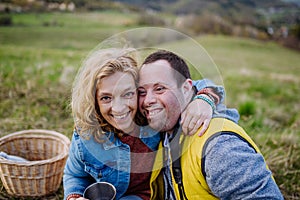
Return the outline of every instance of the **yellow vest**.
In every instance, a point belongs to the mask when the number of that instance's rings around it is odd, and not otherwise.
[[[203,136],[199,137],[197,133],[193,136],[189,137],[185,137],[182,147],[182,155],[181,159],[182,177],[183,184],[185,189],[185,193],[188,199],[219,199],[214,196],[210,190],[202,173],[201,165],[202,159],[202,152],[207,141],[214,136],[218,136],[218,133],[226,131],[235,133],[245,139],[256,151],[256,152],[260,153],[259,149],[253,141],[242,128],[233,122],[229,120],[222,118],[216,118],[212,119],[208,128]],[[158,199],[164,200],[164,191],[162,170],[163,160],[163,152],[162,143],[160,143],[153,169],[150,182],[151,190],[151,199],[160,200]],[[177,198],[179,200],[179,193],[177,185],[173,184]],[[174,179],[172,183],[175,183]]]

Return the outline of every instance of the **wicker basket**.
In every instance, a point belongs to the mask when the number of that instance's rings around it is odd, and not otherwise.
[[[2,183],[9,194],[14,196],[33,197],[44,196],[56,192],[61,184],[64,167],[68,155],[70,140],[65,136],[57,132],[48,130],[23,130],[25,131],[16,132],[0,138],[0,151],[6,152],[7,154],[19,156],[29,160],[28,162],[17,162],[4,159],[0,159],[0,174]]]

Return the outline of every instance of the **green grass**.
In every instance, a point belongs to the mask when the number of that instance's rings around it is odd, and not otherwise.
[[[84,56],[104,39],[121,31],[136,27],[135,23],[138,17],[134,14],[106,11],[107,12],[79,13],[18,14],[12,15],[14,26],[0,28],[0,136],[24,129],[39,128],[55,130],[71,137],[73,126],[73,121],[69,105],[71,86],[76,73]],[[300,113],[300,97],[299,93],[300,79],[300,58],[299,53],[282,47],[272,42],[263,42],[249,39],[207,35],[195,39],[204,47],[216,65],[226,89],[226,104],[230,107],[238,108],[241,114],[240,123],[261,148],[279,186],[286,199],[300,199]],[[62,195],[62,187],[58,192],[43,199],[60,199]],[[0,199],[13,199],[5,193],[5,189],[0,187]],[[176,42],[171,44],[183,49],[190,47],[184,42]],[[194,78],[200,78],[199,74],[193,71]],[[188,54],[195,54],[191,50]]]
[[[129,14],[125,15],[115,11],[97,12],[80,14],[76,13],[65,13],[29,14],[18,14],[12,15],[12,19],[14,26],[10,27],[1,27],[0,32],[0,43],[4,45],[16,44],[17,46],[51,48],[58,49],[74,49],[85,50],[94,48],[96,44],[115,33],[118,33],[133,26],[137,18],[135,14]]]
[[[235,38],[231,38],[220,36],[209,36],[203,37],[198,40],[208,52],[218,67],[222,76],[226,91],[227,96],[226,101],[228,106],[238,108],[241,115],[240,123],[244,128],[252,137],[260,147],[271,169],[278,184],[286,199],[299,199],[300,191],[300,118],[299,110],[300,106],[300,97],[299,93],[300,85],[300,57],[298,52],[283,48],[275,43],[267,42],[262,42],[249,39]]]

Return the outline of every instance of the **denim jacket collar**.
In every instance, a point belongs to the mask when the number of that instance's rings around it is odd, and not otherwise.
[[[157,149],[157,145],[159,142],[160,138],[159,133],[148,126],[142,126],[144,127],[140,127],[140,137],[141,139],[147,146],[153,150],[155,150]],[[124,144],[117,138],[116,138],[114,133],[110,132],[105,132],[103,139],[104,139],[104,142],[102,143],[104,151],[105,150],[109,150],[113,148],[118,148]],[[83,139],[83,143],[86,143],[87,146],[94,145],[90,143],[92,142],[85,141]],[[95,146],[97,143],[93,137],[92,136],[91,141],[92,139]]]
[[[110,132],[105,132],[105,137],[106,135],[105,140],[107,140],[103,143],[103,147],[106,151],[107,150],[117,147],[120,147],[122,144],[122,142],[116,138],[114,133]]]

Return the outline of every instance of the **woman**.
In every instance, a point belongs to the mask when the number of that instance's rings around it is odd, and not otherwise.
[[[83,199],[83,193],[86,187],[95,182],[108,182],[114,185],[117,192],[116,199],[150,199],[150,187],[149,183],[151,171],[155,156],[155,151],[160,140],[160,135],[155,131],[146,126],[146,121],[137,110],[137,63],[132,55],[133,49],[106,49],[97,51],[90,55],[84,63],[75,80],[72,95],[72,110],[75,121],[75,128],[70,149],[70,153],[65,167],[64,180],[64,189],[65,199],[69,200],[78,199]],[[211,119],[212,109],[209,104],[201,102],[202,106],[195,106],[190,110],[204,109],[208,114],[194,116],[198,118],[205,116],[209,120]],[[193,129],[194,123],[187,122],[187,126]],[[195,119],[187,119],[191,122]]]

